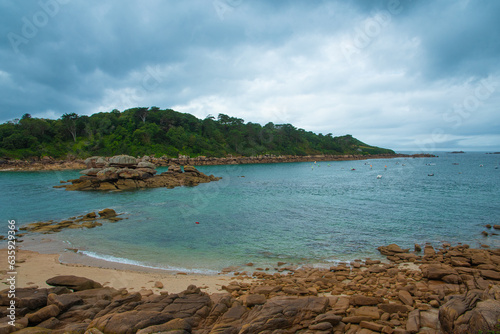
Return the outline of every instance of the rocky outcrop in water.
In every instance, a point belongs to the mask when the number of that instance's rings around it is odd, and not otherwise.
[[[6,322],[0,324],[0,333],[8,333],[17,329],[21,333],[124,333],[156,333],[195,334],[252,333],[355,334],[393,333],[400,334],[427,333],[463,334],[468,333],[493,333],[498,330],[500,311],[500,250],[471,249],[466,245],[452,246],[444,245],[442,249],[432,251],[429,247],[426,255],[416,257],[402,265],[392,262],[386,263],[376,260],[355,261],[326,268],[295,268],[281,264],[274,269],[278,272],[260,271],[249,273],[235,273],[235,279],[222,289],[226,292],[208,295],[194,285],[180,293],[161,292],[157,295],[151,290],[131,293],[126,290],[103,287],[98,283],[86,278],[66,276],[51,278],[47,282],[53,288],[17,288],[16,293],[16,328],[9,327]],[[10,301],[7,289],[0,293],[0,315],[5,320]],[[410,254],[393,245],[389,249],[397,250],[392,256],[400,263],[402,254]],[[241,280],[250,276],[255,279],[250,284]]]
[[[124,218],[116,217],[119,215],[112,209],[107,208],[97,212],[99,213],[91,212],[86,214],[66,219],[59,222],[52,220],[44,222],[37,222],[28,224],[19,228],[20,231],[25,231],[24,233],[18,234],[18,237],[22,237],[26,233],[37,233],[50,234],[59,232],[65,229],[94,228],[103,225],[102,221],[115,222],[122,220]]]
[[[172,188],[178,186],[195,186],[201,183],[207,183],[221,179],[212,175],[208,176],[200,172],[192,166],[184,166],[184,172],[179,165],[171,165],[168,171],[157,176],[156,165],[148,161],[149,157],[138,159],[125,155],[120,155],[109,158],[99,157],[92,157],[84,160],[87,168],[79,173],[84,174],[78,179],[69,180],[70,185],[55,186],[55,188],[64,188],[67,190],[126,190],[142,188],[156,188],[161,187]]]

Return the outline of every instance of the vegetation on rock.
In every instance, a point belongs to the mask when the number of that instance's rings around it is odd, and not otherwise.
[[[220,113],[217,118],[209,115],[203,120],[187,113],[182,113],[169,109],[162,110],[156,107],[149,108],[132,108],[121,112],[117,110],[98,113],[88,116],[69,113],[56,120],[35,118],[28,114],[19,119],[0,124],[0,156],[5,158],[28,159],[26,158],[49,156],[56,158],[76,157],[84,158],[96,155],[109,156],[124,154],[135,156],[149,155],[175,157],[181,155],[193,157],[201,156],[214,157],[223,157],[228,155],[249,156],[270,154],[281,155],[350,154],[395,154],[392,150],[370,146],[348,135],[333,137],[331,133],[324,135],[298,128],[290,124],[275,124],[270,122],[264,126]]]

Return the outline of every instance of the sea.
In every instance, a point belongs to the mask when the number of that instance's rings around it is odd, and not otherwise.
[[[477,152],[458,154],[439,152],[435,158],[406,158],[345,161],[210,166],[196,167],[204,173],[223,177],[218,181],[192,187],[162,188],[115,192],[80,192],[52,188],[62,181],[79,177],[79,171],[0,172],[1,234],[6,236],[9,220],[15,220],[17,228],[33,222],[53,220],[58,221],[108,208],[115,209],[123,220],[91,229],[68,229],[58,233],[39,236],[57,241],[85,256],[115,263],[131,264],[143,267],[195,273],[215,274],[228,267],[242,270],[249,261],[256,267],[273,268],[279,262],[300,266],[324,266],[357,259],[381,259],[376,247],[393,243],[412,250],[415,244],[430,244],[438,248],[444,243],[455,245],[462,243],[475,247],[500,248],[500,230],[488,229],[485,225],[500,224],[500,155]],[[489,236],[481,235],[486,230]],[[167,168],[157,168],[161,172]]]

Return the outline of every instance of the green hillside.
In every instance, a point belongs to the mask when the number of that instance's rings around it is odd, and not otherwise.
[[[335,137],[331,134],[323,135],[297,128],[290,124],[278,124],[268,123],[263,126],[220,113],[217,118],[210,115],[201,120],[190,114],[177,112],[169,109],[163,110],[156,107],[149,108],[133,108],[121,112],[116,110],[106,113],[97,113],[90,116],[80,116],[74,113],[64,115],[58,120],[35,118],[26,113],[20,120],[10,121],[0,125],[0,157],[25,158],[47,156],[58,158],[64,158],[70,155],[80,158],[96,155],[110,156],[119,154],[140,155],[150,155],[175,157],[179,155],[217,157],[223,157],[229,155],[248,156],[269,154],[282,155],[347,154],[395,154],[392,150],[370,146],[348,135]]]

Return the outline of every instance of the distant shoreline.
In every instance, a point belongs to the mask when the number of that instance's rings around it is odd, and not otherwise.
[[[405,154],[379,154],[375,155],[312,155],[304,156],[282,155],[277,156],[273,155],[265,155],[250,157],[230,157],[219,158],[202,156],[194,158],[182,156],[178,158],[157,158],[151,157],[151,162],[160,167],[165,167],[171,165],[190,165],[197,166],[220,165],[254,164],[273,163],[305,162],[324,161],[346,161],[357,160],[380,159],[403,158],[415,158],[436,157],[435,155],[429,154],[415,154],[411,155]],[[83,159],[69,160],[58,160],[47,157],[37,160],[4,160],[0,161],[0,172],[17,171],[49,171],[72,170],[78,170],[85,169],[86,167]]]

